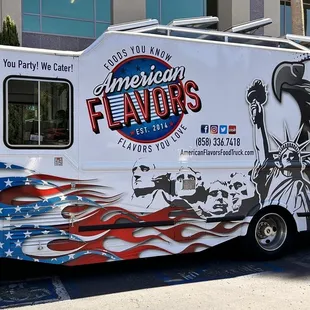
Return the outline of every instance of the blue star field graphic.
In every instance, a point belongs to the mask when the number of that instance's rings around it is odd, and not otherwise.
[[[179,124],[183,116],[179,108],[179,115],[174,115],[170,105],[171,104],[168,87],[169,84],[173,84],[180,83],[180,81],[172,81],[164,83],[155,84],[135,89],[131,88],[127,90],[123,89],[108,94],[107,96],[109,100],[114,121],[124,122],[124,93],[130,94],[130,96],[142,123],[138,125],[133,119],[131,122],[131,126],[125,126],[118,131],[131,141],[143,143],[149,143],[161,140],[173,133]],[[147,77],[153,72],[161,71],[163,73],[168,69],[170,69],[169,65],[153,57],[137,56],[136,58],[127,60],[120,64],[113,73],[113,78],[123,78],[137,76],[139,76],[143,71]],[[164,91],[170,111],[170,115],[167,119],[162,119],[156,114],[152,92],[155,87],[161,87]],[[149,99],[151,118],[150,122],[146,122],[140,110],[134,91],[139,91],[143,103],[145,103],[145,89],[149,90]],[[161,109],[163,110],[162,96],[158,95],[157,97],[160,103]],[[155,69],[151,70],[154,65]]]

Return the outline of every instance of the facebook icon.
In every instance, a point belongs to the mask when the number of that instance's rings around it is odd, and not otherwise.
[[[209,125],[201,125],[201,133],[208,134],[209,132]]]

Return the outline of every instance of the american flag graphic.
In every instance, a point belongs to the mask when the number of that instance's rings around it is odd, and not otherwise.
[[[193,213],[179,207],[167,207],[151,214],[139,215],[118,206],[124,195],[106,196],[105,191],[106,187],[94,184],[94,180],[86,181],[68,179],[50,175],[33,173],[27,176],[15,176],[20,172],[28,171],[23,167],[0,162],[0,168],[12,172],[12,177],[4,177],[0,179],[0,256],[8,258],[54,264],[77,265],[172,254],[200,251],[219,243],[219,238],[223,241],[230,239],[239,234],[242,227],[248,223],[206,223],[196,218]],[[175,224],[170,226],[158,227],[138,227],[140,223],[162,221],[171,221]],[[119,223],[137,223],[136,228],[113,229],[113,226]],[[108,228],[86,231],[80,228],[87,226],[104,225]],[[71,182],[79,182],[72,188]]]

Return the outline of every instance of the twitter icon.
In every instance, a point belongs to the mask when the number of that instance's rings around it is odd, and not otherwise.
[[[227,134],[228,132],[228,126],[226,125],[221,125],[220,124],[219,129],[220,134]]]

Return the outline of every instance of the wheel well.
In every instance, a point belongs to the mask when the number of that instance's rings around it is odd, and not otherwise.
[[[286,208],[279,206],[266,206],[257,212],[253,218],[255,218],[264,214],[268,213],[273,212],[277,213],[285,218],[289,224],[291,229],[294,231],[292,232],[297,232],[297,227],[296,222],[293,216]]]

